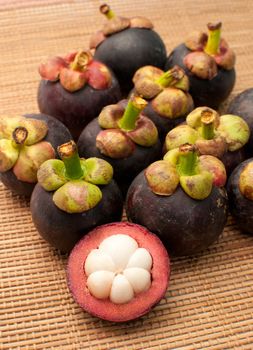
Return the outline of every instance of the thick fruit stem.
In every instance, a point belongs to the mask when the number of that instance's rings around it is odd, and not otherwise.
[[[168,87],[174,83],[179,81],[184,77],[184,73],[183,72],[179,67],[176,66],[171,69],[165,72],[157,79],[156,78],[156,83],[165,88]]]
[[[70,67],[72,70],[81,71],[83,72],[86,71],[88,64],[92,61],[92,57],[91,53],[87,51],[82,51],[81,49],[76,55],[73,62],[70,65]]]
[[[119,119],[118,124],[121,129],[125,131],[131,131],[135,129],[137,120],[139,115],[143,109],[147,106],[147,102],[145,100],[138,96],[135,96],[131,97],[128,103],[124,113],[122,117]]]
[[[104,15],[105,15],[108,20],[109,20],[115,17],[115,13],[110,9],[109,5],[105,4],[104,4],[100,6],[100,12]]]
[[[215,134],[214,131],[214,127],[215,117],[214,113],[211,112],[213,111],[205,110],[201,112],[201,133],[202,137],[206,140],[210,140],[214,138]]]
[[[221,28],[222,24],[221,22],[215,23],[217,24],[208,23],[208,39],[205,47],[204,50],[207,54],[211,55],[215,55],[219,53],[219,49],[221,36]]]
[[[178,160],[177,169],[181,177],[182,176],[189,176],[194,175],[196,174],[197,154],[196,148],[194,145],[188,144],[184,144],[179,147],[179,155]]]
[[[65,170],[67,178],[73,180],[82,178],[84,174],[81,165],[79,156],[77,151],[77,147],[73,140],[58,147],[57,150],[60,157],[64,163],[65,167]]]
[[[28,132],[26,128],[22,127],[16,127],[12,134],[12,137],[16,145],[23,145],[28,136]]]

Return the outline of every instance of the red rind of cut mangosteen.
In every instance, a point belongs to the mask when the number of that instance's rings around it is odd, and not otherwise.
[[[93,315],[102,319],[114,322],[123,322],[133,320],[145,314],[163,298],[167,290],[170,274],[170,262],[168,254],[160,239],[142,226],[126,222],[112,223],[100,226],[94,229],[76,244],[69,257],[67,268],[67,276],[68,286],[75,300],[84,310]],[[85,261],[91,250],[98,248],[99,244],[106,238],[116,234],[126,234],[135,239],[139,247],[147,249],[151,255],[153,260],[153,264],[151,270],[152,281],[151,286],[147,291],[137,294],[130,302],[123,304],[115,304],[108,300],[100,300],[91,295],[86,285],[87,279],[84,270]]]

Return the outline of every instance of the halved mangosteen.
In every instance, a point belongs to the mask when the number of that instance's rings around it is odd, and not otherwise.
[[[31,199],[30,206],[33,222],[40,235],[53,246],[64,252],[69,252],[81,237],[98,225],[104,224],[113,221],[117,221],[121,219],[123,208],[123,201],[121,193],[117,185],[112,178],[113,172],[111,165],[102,159],[94,158],[84,159],[80,159],[74,142],[71,141],[58,147],[58,151],[62,160],[55,159],[44,162],[40,167],[38,171],[38,183],[35,187]]]
[[[207,25],[208,29],[208,34],[201,32],[195,32],[190,35],[183,44],[181,44],[174,49],[168,57],[165,67],[166,70],[176,65],[178,65],[184,69],[190,80],[190,93],[193,99],[195,106],[206,106],[217,109],[222,102],[228,97],[234,86],[236,77],[234,66],[235,64],[235,54],[230,48],[228,44],[221,36],[221,22],[214,24],[210,23]]]
[[[93,35],[90,40],[90,48],[95,50],[94,58],[104,63],[113,70],[117,77],[124,94],[127,94],[133,86],[132,79],[134,74],[141,66],[152,65],[163,69],[166,59],[166,50],[165,45],[159,35],[153,29],[153,25],[150,20],[144,17],[138,16],[131,18],[116,16],[107,4],[100,5],[100,12],[106,16],[108,20],[105,24],[102,29]]]
[[[10,117],[4,117],[0,118],[0,179],[6,187],[15,193],[30,197],[33,190],[37,182],[37,171],[40,165],[46,160],[57,157],[56,152],[58,146],[68,141],[72,136],[64,124],[54,118],[44,114],[29,114],[24,116]]]
[[[67,277],[69,289],[77,303],[87,312],[102,319],[115,322],[123,322],[135,319],[149,312],[165,295],[168,285],[170,273],[170,264],[167,252],[163,245],[157,236],[151,233],[145,227],[125,222],[117,222],[97,227],[78,242],[70,254],[67,267]]]
[[[121,96],[120,88],[117,80],[113,73],[102,63],[94,60],[90,52],[82,50],[78,52],[73,52],[63,57],[57,56],[40,65],[39,70],[42,79],[39,86],[37,99],[40,111],[50,115],[58,119],[68,127],[74,139],[77,139],[85,125],[100,113],[101,109],[108,104],[115,103],[120,100]]]
[[[202,251],[214,242],[222,232],[227,220],[228,210],[228,203],[226,191],[223,187],[218,187],[215,185],[224,186],[226,179],[224,176],[224,167],[219,170],[214,170],[222,164],[221,162],[208,164],[208,159],[201,163],[198,158],[196,147],[192,145],[184,144],[177,150],[171,150],[164,160],[158,161],[152,164],[144,171],[139,174],[132,183],[128,190],[126,202],[126,211],[128,219],[133,222],[144,226],[159,236],[167,249],[170,253],[177,256],[188,255],[193,255]]]

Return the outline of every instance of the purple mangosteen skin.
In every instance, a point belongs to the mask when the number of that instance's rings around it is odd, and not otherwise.
[[[157,234],[164,244],[169,253],[175,256],[193,255],[205,249],[217,239],[222,232],[226,222],[228,213],[228,201],[226,191],[217,187],[213,187],[212,191],[208,198],[201,200],[195,200],[189,197],[179,186],[171,196],[161,196],[153,193],[148,184],[143,171],[134,180],[128,190],[126,201],[126,212],[128,220],[144,226],[153,233]]]
[[[94,58],[104,63],[114,71],[119,81],[123,93],[126,95],[133,87],[132,79],[134,74],[141,66],[152,65],[162,69],[164,66],[166,59],[166,48],[160,36],[153,30],[141,28],[128,28],[124,30],[107,37],[96,49],[94,56]]]
[[[108,185],[100,186],[102,193],[102,200],[93,208],[82,213],[70,214],[57,208],[52,199],[53,195],[53,192],[48,192],[43,189],[40,184],[36,185],[32,194],[30,206],[33,222],[40,235],[53,246],[63,252],[69,252],[74,246],[84,235],[97,226],[112,222],[116,222],[121,220],[123,208],[123,201],[121,193],[115,181],[113,179]]]
[[[159,140],[153,146],[149,147],[145,147],[135,144],[135,149],[133,154],[128,157],[119,159],[114,159],[107,156],[103,155],[100,151],[96,146],[96,138],[100,131],[104,130],[99,126],[98,121],[98,117],[88,124],[81,134],[77,143],[79,155],[85,158],[92,157],[96,157],[104,159],[112,165],[114,170],[114,178],[117,182],[122,191],[125,195],[130,184],[137,174],[145,168],[151,163],[156,160],[161,158],[162,154],[162,148],[161,144]]]
[[[223,156],[222,156],[220,160],[222,161],[226,169],[227,176],[229,176],[237,165],[244,161],[247,158],[246,151],[245,147],[243,147],[238,150],[233,152],[229,151],[225,152]]]
[[[229,201],[229,208],[232,215],[235,219],[238,226],[241,230],[247,233],[253,234],[253,201],[250,200],[243,196],[239,188],[239,178],[241,173],[245,167],[248,163],[253,162],[253,158],[250,158],[238,165],[234,170],[230,176],[227,183],[227,190]]]
[[[56,158],[57,156],[57,147],[71,140],[72,136],[66,126],[58,120],[48,115],[44,114],[26,114],[25,117],[44,121],[48,124],[48,132],[46,136],[43,140],[49,142],[55,150]],[[34,183],[30,183],[18,180],[16,176],[11,169],[8,171],[0,174],[0,179],[5,186],[10,189],[14,192],[19,195],[24,195],[22,196],[30,197],[34,188],[36,184]]]
[[[183,44],[181,44],[175,48],[168,57],[165,66],[165,70],[169,69],[176,65],[178,65],[184,69],[190,81],[190,88],[189,92],[193,98],[195,107],[202,106],[206,106],[210,107],[214,109],[218,109],[219,105],[228,97],[232,90],[234,86],[236,77],[235,69],[227,70],[218,67],[218,73],[215,77],[210,80],[205,79],[201,79],[195,76],[188,70],[184,64],[183,60],[186,55],[192,52]]]
[[[247,123],[249,127],[251,132],[250,134],[250,138],[246,146],[247,153],[248,157],[252,157],[253,155],[253,88],[248,88],[250,89],[245,90],[234,98],[229,104],[227,113],[237,115],[244,119]]]
[[[84,127],[94,118],[100,113],[101,109],[107,105],[118,102],[121,98],[121,92],[119,84],[112,72],[112,82],[110,88],[99,90],[93,88],[87,84],[81,89],[75,92],[69,92],[63,88],[59,81],[53,82],[46,80],[41,80],[39,86],[37,99],[39,108],[42,113],[48,114],[58,119],[67,126],[75,140],[77,140]]]

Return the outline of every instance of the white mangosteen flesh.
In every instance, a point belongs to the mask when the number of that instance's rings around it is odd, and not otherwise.
[[[152,258],[149,252],[144,248],[139,248],[136,240],[126,234],[115,234],[103,240],[97,249],[93,249],[86,258],[84,266],[84,270],[87,277],[87,286],[91,294],[98,299],[105,299],[109,298],[112,303],[119,304],[127,303],[133,299],[136,294],[143,292],[149,289],[151,285],[151,278]]]

